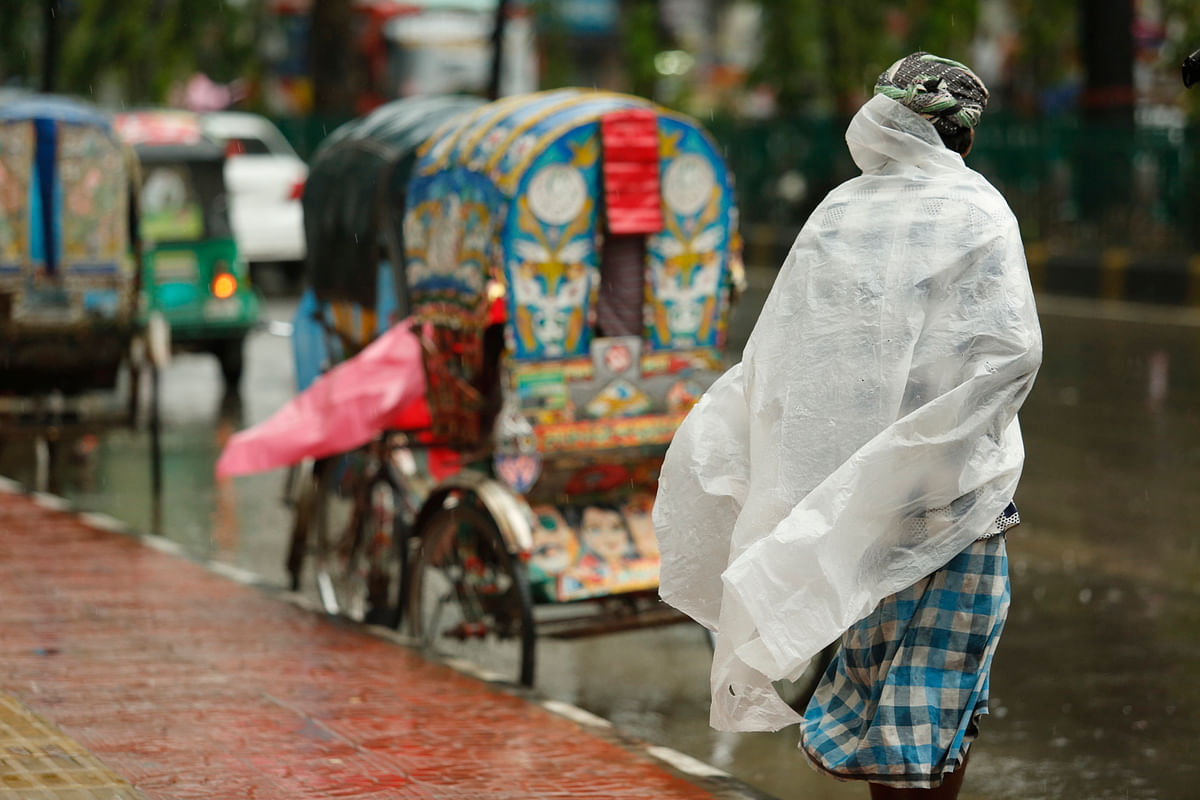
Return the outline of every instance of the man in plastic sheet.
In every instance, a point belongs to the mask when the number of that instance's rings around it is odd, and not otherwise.
[[[739,363],[715,382],[681,425],[666,456],[653,515],[662,555],[661,597],[717,633],[711,679],[711,725],[726,731],[774,730],[799,722],[802,750],[816,769],[839,779],[867,781],[872,797],[956,797],[981,715],[986,714],[990,665],[1009,607],[1005,530],[1018,521],[1012,501],[1025,457],[1017,417],[1041,363],[1041,334],[1017,222],[999,192],[964,163],[989,94],[980,79],[960,63],[918,52],[889,67],[846,131],[847,144],[863,174],[834,189],[811,215],[790,251]],[[782,701],[771,682],[799,677],[815,654],[839,639],[841,646],[802,715]]]
[[[1200,50],[1197,50],[1185,59],[1182,66],[1182,78],[1186,88],[1190,88],[1195,84],[1200,82]]]

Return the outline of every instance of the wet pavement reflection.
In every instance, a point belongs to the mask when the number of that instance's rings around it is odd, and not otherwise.
[[[1200,766],[1192,750],[1200,731],[1200,547],[1196,521],[1200,512],[1200,314],[1041,299],[1046,351],[1044,367],[1022,414],[1028,462],[1017,498],[1024,523],[1008,536],[1014,602],[992,675],[992,716],[984,720],[962,796],[966,800],[1063,798],[1194,798]],[[796,750],[796,731],[748,735],[719,734],[707,728],[708,643],[699,627],[686,625],[565,642],[539,642],[539,691],[612,720],[622,731],[687,752],[781,798],[863,798],[866,788],[816,776]],[[177,357],[164,377],[164,533],[196,556],[217,559],[249,569],[282,586],[289,514],[282,504],[283,471],[217,483],[211,467],[229,433],[266,418],[293,394],[289,341],[263,332],[251,336],[241,398],[223,397],[216,361],[200,356]],[[63,465],[61,492],[83,506],[110,514],[141,530],[150,528],[148,438],[143,431],[115,431],[71,449],[77,454]],[[17,446],[0,452],[0,474],[31,482],[32,459]],[[731,336],[743,342],[767,286],[757,285],[736,313]],[[287,321],[295,302],[278,299],[267,304],[267,316]]]

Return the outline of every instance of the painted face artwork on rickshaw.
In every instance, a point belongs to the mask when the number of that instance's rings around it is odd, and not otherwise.
[[[711,346],[716,343],[716,329],[726,252],[733,233],[731,199],[714,166],[715,155],[709,143],[696,132],[666,119],[660,131],[660,150],[663,155],[664,230],[648,238],[648,256],[651,286],[648,312],[650,348]]]
[[[655,332],[662,343],[699,346],[708,343],[714,318],[720,277],[720,249],[726,233],[720,226],[712,226],[690,238],[677,229],[667,234],[656,236],[651,247],[651,271],[655,289],[652,303]]]
[[[580,535],[582,543],[585,548],[609,564],[616,564],[623,560],[636,557],[632,537],[625,525],[624,519],[619,510],[596,506],[589,506],[583,510]]]
[[[537,155],[515,195],[515,213],[510,216],[506,233],[506,270],[511,278],[512,298],[510,307],[514,324],[514,351],[519,358],[557,358],[584,354],[588,346],[587,313],[595,288],[598,259],[596,248],[597,199],[599,188],[599,149],[595,141],[594,129],[586,126],[553,142],[544,152]],[[523,162],[527,157],[506,153],[501,164]]]
[[[568,600],[648,589],[657,585],[659,564],[657,557],[648,557],[638,551],[631,530],[621,509],[613,506],[601,505],[572,510],[578,522],[579,556],[559,577],[557,588],[558,600]]]
[[[513,285],[519,305],[517,322],[518,332],[526,349],[547,357],[559,357],[575,350],[582,333],[583,323],[583,306],[587,293],[587,279],[582,276],[563,280],[557,283],[558,291],[548,292],[546,276],[523,270]]]
[[[658,549],[649,515],[653,500],[650,495],[638,493],[620,507],[608,505],[556,507],[542,504],[533,509],[537,525],[533,533],[533,548],[529,562],[531,581],[557,600],[569,600],[653,588],[658,579]]]
[[[516,327],[522,351],[548,357],[559,357],[580,352],[583,346],[584,323],[590,284],[588,265],[596,259],[590,219],[594,205],[592,198],[575,194],[578,187],[574,178],[562,177],[571,173],[553,173],[549,180],[540,183],[539,202],[548,206],[553,198],[549,194],[551,183],[565,188],[577,211],[561,225],[543,225],[533,208],[534,198],[533,192],[518,199],[518,225],[522,236],[513,245],[514,262],[510,265],[516,309]]]
[[[533,532],[533,548],[530,560],[531,565],[548,576],[556,575],[567,569],[575,560],[578,550],[578,545],[573,532],[559,511],[554,506],[537,506],[533,511],[538,523]]]
[[[658,559],[660,554],[651,516],[654,498],[648,494],[635,494],[622,506],[621,510],[639,556],[644,559]]]

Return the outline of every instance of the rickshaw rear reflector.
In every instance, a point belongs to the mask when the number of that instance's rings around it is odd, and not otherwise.
[[[601,121],[601,134],[604,157],[603,173],[608,230],[618,234],[649,234],[663,230],[660,196],[657,115],[649,109],[630,109],[605,114]]]
[[[237,280],[235,276],[229,273],[223,272],[216,275],[213,280],[211,286],[211,293],[216,297],[220,299],[225,299],[233,296],[237,288]]]

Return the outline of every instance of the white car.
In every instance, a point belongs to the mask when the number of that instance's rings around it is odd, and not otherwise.
[[[306,254],[301,197],[308,169],[276,127],[264,117],[246,112],[213,112],[202,115],[202,124],[207,135],[223,143],[229,155],[225,166],[225,182],[229,198],[231,223],[241,259],[251,263],[303,261]]]

